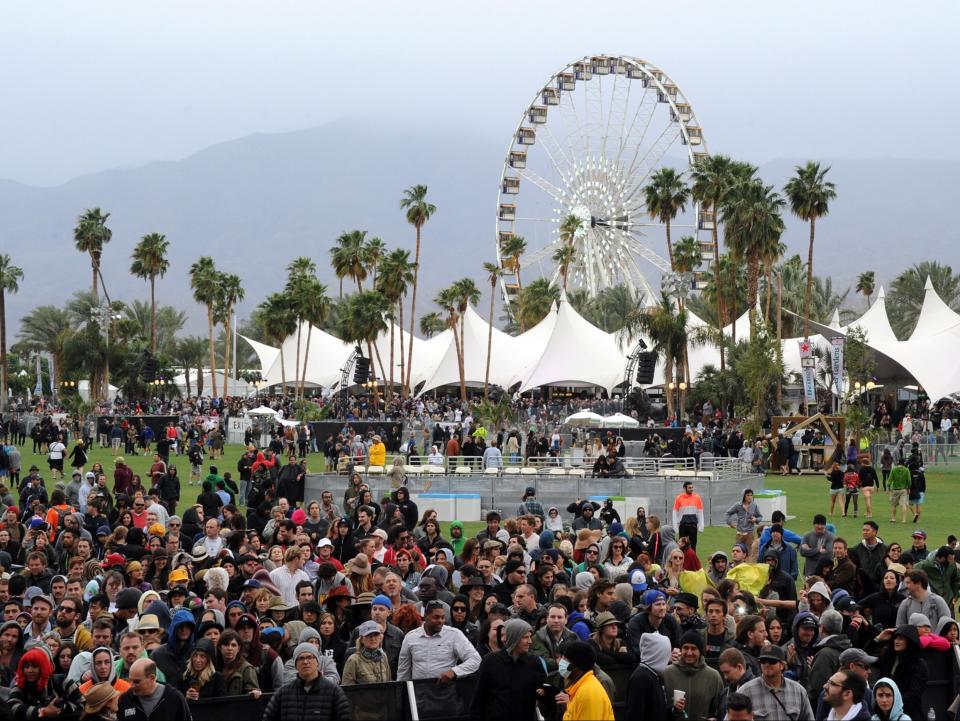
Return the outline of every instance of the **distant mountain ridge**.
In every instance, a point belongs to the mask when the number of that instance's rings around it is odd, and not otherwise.
[[[61,305],[75,289],[89,287],[89,261],[73,249],[72,227],[82,209],[98,205],[109,213],[114,236],[104,255],[104,274],[111,297],[147,298],[147,284],[129,274],[129,252],[145,232],[164,232],[170,241],[171,270],[158,284],[158,300],[188,311],[190,332],[205,332],[205,315],[190,297],[188,267],[200,255],[211,254],[221,268],[242,276],[248,298],[238,311],[242,317],[263,297],[283,285],[283,267],[296,255],[312,256],[333,296],[339,286],[329,266],[329,247],[342,230],[364,228],[390,245],[413,249],[414,235],[398,206],[403,188],[425,182],[439,211],[425,227],[418,316],[430,309],[436,290],[463,275],[482,279],[481,262],[492,260],[496,188],[506,143],[463,134],[455,123],[413,129],[341,119],[316,128],[279,134],[257,134],[211,146],[183,160],[157,162],[81,176],[55,187],[35,187],[0,179],[0,248],[26,271],[20,292],[7,300],[8,337],[14,340],[21,316],[40,303]],[[951,181],[956,175],[960,161],[893,159],[823,159],[840,193],[829,216],[818,224],[815,271],[832,276],[841,290],[862,270],[873,269],[884,284],[910,264],[929,258],[960,268],[960,232],[953,221]],[[781,188],[799,160],[783,159],[761,165],[760,176]],[[807,227],[791,215],[785,239],[790,253],[806,254]]]

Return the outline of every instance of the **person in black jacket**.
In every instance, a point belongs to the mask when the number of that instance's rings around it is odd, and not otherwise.
[[[296,647],[292,656],[298,676],[295,680],[276,691],[271,698],[263,715],[263,721],[301,721],[308,718],[314,718],[332,721],[347,721],[351,719],[350,706],[345,694],[341,687],[319,675],[320,651],[310,643],[302,643]]]
[[[630,721],[670,721],[672,715],[666,694],[663,678],[664,672],[670,662],[672,649],[668,638],[656,633],[645,633],[640,640],[640,662],[631,675],[625,693],[625,703],[626,713],[624,718]]]
[[[401,513],[404,519],[404,524],[408,531],[412,531],[416,527],[419,517],[419,512],[417,504],[410,499],[409,492],[406,487],[399,487],[393,494],[393,499]]]
[[[128,679],[131,685],[130,689],[120,697],[118,718],[128,721],[191,721],[191,715],[184,696],[171,685],[159,684],[156,679],[157,667],[150,659],[140,658],[131,665]],[[151,712],[147,713],[143,703],[153,704]]]
[[[628,646],[632,649],[638,648],[643,635],[650,633],[658,633],[668,638],[672,648],[679,648],[681,633],[679,623],[668,611],[666,596],[663,592],[657,589],[651,589],[644,593],[641,605],[644,609],[631,617],[627,624],[627,636]]]
[[[510,619],[503,628],[503,648],[484,657],[479,668],[470,709],[471,721],[497,720],[510,718],[531,720],[535,718],[538,698],[549,704],[554,694],[547,694],[543,691],[547,681],[546,670],[537,657],[528,652],[532,644],[533,630],[526,622],[519,619]]]
[[[890,642],[882,652],[876,665],[878,676],[890,678],[895,681],[902,694],[904,713],[912,719],[922,719],[926,716],[923,712],[923,697],[929,674],[926,662],[923,657],[917,627],[909,625],[901,625],[894,630],[888,629],[880,633],[875,639],[875,643]]]
[[[180,487],[180,480],[175,466],[169,465],[166,474],[160,477],[158,485],[160,492],[160,500],[167,509],[170,515],[176,515],[176,506],[180,499],[181,488]]]

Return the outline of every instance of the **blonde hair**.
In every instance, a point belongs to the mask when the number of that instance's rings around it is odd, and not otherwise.
[[[210,658],[206,653],[195,648],[191,653],[187,662],[187,667],[183,675],[183,679],[187,681],[195,679],[202,685],[206,685],[212,678],[216,671],[214,658]],[[194,673],[191,661],[193,656],[198,653],[202,654],[207,660],[206,666],[197,674]]]

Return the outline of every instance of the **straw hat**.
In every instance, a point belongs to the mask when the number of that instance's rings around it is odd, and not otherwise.
[[[369,560],[366,554],[362,553],[359,553],[347,563],[347,572],[365,576],[371,574]]]
[[[112,699],[120,695],[113,687],[110,682],[101,682],[93,685],[87,692],[84,697],[84,712],[87,714],[95,714],[103,710]]]

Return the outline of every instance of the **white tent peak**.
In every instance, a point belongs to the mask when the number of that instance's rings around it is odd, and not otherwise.
[[[829,323],[829,327],[837,330],[841,330],[841,323],[839,313],[839,309],[835,308],[832,315]]]
[[[889,322],[885,307],[885,297],[881,286],[876,302],[859,318],[850,324],[848,328],[858,328],[866,334],[868,342],[876,348],[883,350],[882,346],[889,343],[896,344],[898,340]]]
[[[931,276],[927,275],[924,287],[925,291],[935,291],[932,281]]]
[[[918,316],[916,325],[909,340],[917,340],[934,336],[960,327],[960,314],[956,313],[939,295],[933,287],[928,275],[923,303]]]
[[[885,297],[885,292],[883,287],[882,285],[879,287],[877,299],[878,301],[882,301]]]

